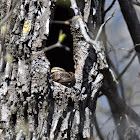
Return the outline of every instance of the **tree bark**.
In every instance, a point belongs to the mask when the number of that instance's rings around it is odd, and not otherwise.
[[[14,12],[10,18],[4,49],[5,49],[7,54],[12,58],[12,62],[6,60],[6,66],[1,74],[0,81],[0,93],[1,101],[0,105],[1,111],[1,139],[43,139],[78,139],[89,138],[93,136],[93,132],[94,116],[96,105],[97,96],[102,85],[103,77],[102,71],[108,68],[105,57],[103,46],[101,42],[97,42],[97,44],[88,43],[83,36],[78,19],[72,19],[71,25],[71,33],[73,37],[73,48],[74,52],[73,56],[75,64],[75,77],[76,81],[74,86],[71,87],[62,85],[59,83],[52,81],[50,71],[50,63],[43,51],[39,56],[36,52],[44,47],[42,42],[48,40],[49,33],[50,20],[52,20],[55,13],[56,2],[53,0],[39,0],[41,1],[33,0],[34,1],[26,0],[21,0],[17,5]],[[100,2],[92,2],[94,7],[97,9],[96,14],[100,14]],[[83,2],[84,10],[90,10],[91,2]],[[83,12],[85,23],[88,19],[89,15]],[[95,25],[101,21],[97,17]],[[5,54],[3,53],[1,60],[5,58]],[[96,47],[101,49],[96,51]],[[79,11],[79,17],[82,12]],[[94,28],[96,32],[98,28]],[[27,62],[30,58],[32,60]]]
[[[59,0],[22,0],[17,3],[14,13],[10,16],[10,20],[6,22],[7,26],[7,33],[4,39],[5,44],[2,46],[0,68],[1,72],[0,83],[0,123],[1,133],[0,138],[8,140],[17,139],[15,140],[26,139],[42,139],[46,140],[61,139],[88,139],[93,137],[94,116],[96,107],[96,102],[100,91],[104,92],[107,84],[107,89],[112,81],[115,85],[115,80],[106,60],[103,43],[95,39],[102,21],[101,1],[81,1],[70,0],[70,1],[67,5],[62,5]],[[72,19],[66,21],[70,23],[66,28],[64,24],[58,27],[65,29],[71,28],[69,32],[67,32],[67,37],[72,36],[71,41],[66,40],[66,44],[71,44],[70,49],[74,51],[71,53],[74,63],[75,83],[71,85],[63,85],[60,83],[53,81],[50,70],[52,65],[56,65],[55,61],[69,71],[72,66],[71,61],[67,61],[64,64],[65,59],[50,59],[55,53],[59,58],[66,53],[58,48],[58,51],[54,50],[50,55],[42,51],[43,48],[46,48],[46,44],[53,45],[50,43],[56,43],[58,39],[56,30],[60,30],[58,28],[53,26],[53,21],[57,19],[64,20],[63,13],[68,11],[67,15]],[[7,7],[11,1],[1,1],[2,8]],[[2,20],[6,13],[2,13]],[[123,108],[120,112],[123,114]],[[61,10],[62,14],[58,15]],[[59,6],[59,10],[55,10],[58,8]],[[55,35],[53,36],[52,31]]]

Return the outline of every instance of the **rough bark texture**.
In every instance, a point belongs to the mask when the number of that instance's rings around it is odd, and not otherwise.
[[[55,5],[55,1],[45,0],[21,0],[16,7],[16,12],[11,16],[7,33],[5,46],[6,48],[6,52],[11,54],[13,58],[12,64],[7,60],[5,69],[0,78],[0,96],[1,100],[0,105],[1,110],[0,114],[1,126],[1,139],[18,139],[32,139],[36,140],[41,139],[45,140],[48,139],[52,140],[55,139],[78,139],[89,138],[93,136],[93,122],[96,105],[96,99],[102,85],[104,69],[108,69],[104,53],[104,49],[101,42],[97,42],[97,46],[102,49],[97,51],[95,46],[86,42],[81,32],[77,19],[73,19],[71,23],[71,33],[73,37],[73,46],[74,52],[73,56],[75,64],[75,74],[76,82],[74,86],[68,87],[52,81],[50,75],[50,63],[44,53],[36,56],[26,64],[26,61],[39,50],[41,49],[43,40],[48,40],[50,19],[53,17]],[[84,10],[89,10],[94,6],[97,10],[94,16],[100,15],[100,1],[92,1],[92,5],[90,0],[89,3],[85,1]],[[96,32],[97,26],[101,20],[97,18],[95,23],[96,27],[94,26]],[[86,11],[83,16],[88,19]],[[28,25],[28,29],[24,27]]]

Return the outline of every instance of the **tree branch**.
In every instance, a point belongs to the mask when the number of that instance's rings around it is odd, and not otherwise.
[[[116,1],[117,0],[113,0],[109,7],[104,11],[104,17],[105,15],[113,6]]]
[[[116,80],[118,81],[126,71],[128,68],[132,63],[136,56],[136,54],[135,54],[127,65],[124,69],[119,75]]]
[[[95,42],[97,42],[101,33],[103,28],[108,21],[112,18],[115,12],[115,11],[110,15],[112,16],[109,16],[105,22],[100,26],[99,30],[95,39]]]
[[[71,6],[74,11],[76,17],[77,16],[78,16],[79,15],[79,17],[77,20],[79,24],[81,31],[82,34],[87,43],[92,44],[93,48],[97,51],[101,50],[100,49],[99,45],[98,47],[97,44],[97,43],[89,37],[89,36],[86,31],[85,26],[86,26],[83,21],[80,15],[79,14],[79,12],[77,5],[75,0],[70,0],[71,2]]]
[[[14,9],[16,5],[19,1],[20,0],[15,0],[10,11],[11,12],[8,12],[6,16],[0,21],[0,27],[7,21],[13,12]]]
[[[63,47],[67,50],[65,51],[69,51],[69,48],[68,47],[63,45],[59,42],[56,43],[48,47],[46,47],[40,51],[37,52],[30,57],[32,58],[27,59],[25,63],[31,62],[30,61],[34,58],[36,57],[34,56],[39,56],[41,53],[52,50],[53,49],[58,47],[61,48],[59,47]]]
[[[140,23],[135,10],[133,6],[133,4],[132,0],[118,0],[120,5],[121,10],[127,25],[132,39],[134,44],[135,45],[140,43],[140,31],[139,33],[140,29]],[[136,52],[140,53],[140,45],[136,46],[135,47]],[[139,60],[140,62],[140,58],[139,56]]]
[[[104,138],[100,130],[96,117],[96,114],[94,117],[95,127],[98,135],[100,139],[100,140],[104,140]]]
[[[140,6],[140,2],[138,2],[138,0],[135,1],[137,2],[134,2],[132,3],[138,6]]]
[[[107,91],[104,92],[106,92],[106,96],[115,104],[116,107],[117,105],[117,109],[118,108],[123,112],[125,113],[123,114],[127,114],[132,121],[133,119],[133,122],[136,122],[134,123],[140,127],[140,123],[139,119],[140,121],[140,116],[130,107],[126,104],[125,103],[118,95],[117,98],[115,94],[111,94]]]

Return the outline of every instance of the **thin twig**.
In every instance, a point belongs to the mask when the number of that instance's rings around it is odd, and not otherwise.
[[[137,0],[135,1],[140,4],[140,2]]]
[[[133,61],[135,59],[136,55],[137,54],[135,54],[127,65],[124,69],[119,75],[116,80],[119,80],[126,71]]]
[[[127,65],[124,69],[118,76],[116,80],[119,81],[117,80],[121,80],[120,79],[125,72],[131,64],[136,56],[136,54],[135,54]],[[129,50],[129,54],[126,56],[131,56],[129,55],[133,52],[134,48],[130,49]],[[137,44],[133,47],[139,46],[140,44]]]
[[[67,50],[66,46],[64,46],[59,42],[56,43],[48,47],[46,47],[40,51],[39,51],[34,54],[28,59],[24,62],[26,63],[30,62],[34,57],[35,59],[35,56],[38,56],[44,52],[51,50],[58,47],[65,47]]]
[[[56,20],[52,20],[49,22],[56,24],[62,24],[69,25],[70,23],[70,21],[71,23],[73,19],[74,20],[80,17],[83,17],[81,16],[74,16],[73,18],[63,21]]]
[[[93,48],[97,51],[101,50],[100,49],[97,45],[97,43],[89,37],[89,36],[86,31],[84,22],[83,21],[80,15],[79,16],[79,11],[75,0],[70,0],[71,2],[71,7],[73,10],[76,16],[78,16],[77,20],[79,24],[81,32],[83,36],[87,43],[88,42],[90,44],[92,44]]]
[[[95,39],[95,42],[97,42],[101,33],[103,28],[108,21],[112,18],[115,12],[115,11],[110,15],[112,16],[108,17],[106,21],[100,26],[99,30]]]
[[[138,0],[137,0],[136,1],[139,5],[140,3]]]
[[[100,130],[103,129],[104,126],[107,125],[108,122],[112,119],[112,115],[108,115],[110,116],[101,124],[100,129]]]
[[[122,98],[125,102],[125,99],[126,101],[124,92],[124,88],[123,84],[124,86],[123,81],[121,78],[119,79],[120,85],[119,83],[120,87]],[[108,56],[107,59],[108,62],[111,66],[113,70],[117,76],[118,78],[119,72],[118,71]]]
[[[54,20],[49,21],[52,23],[58,24],[62,24],[69,25],[70,23],[68,20],[64,21]]]
[[[140,4],[137,0],[137,2],[133,2],[134,5],[140,6]]]
[[[137,47],[139,47],[140,45],[140,44],[139,42],[138,45],[137,43],[134,47],[136,51]]]
[[[3,52],[3,56],[5,56],[6,50],[6,48],[4,48],[5,40],[6,35],[7,31],[7,22],[4,27],[6,29],[2,29],[4,30],[2,35],[1,46],[0,55],[0,59],[1,61],[1,56]],[[10,0],[10,2],[7,12],[9,12],[11,8],[12,9],[14,6],[15,8],[16,2],[15,4],[16,0],[13,4],[13,7],[12,4],[13,0]],[[5,58],[3,58],[2,61],[1,71],[3,72],[6,64]],[[12,10],[11,9],[11,11],[12,11]],[[1,27],[1,26],[0,25],[0,27]]]
[[[7,21],[13,12],[14,9],[16,5],[19,1],[20,0],[15,0],[11,8],[11,9],[7,14],[0,22],[0,27]]]
[[[94,120],[96,131],[100,139],[100,140],[104,140],[103,134],[101,132],[101,128],[100,130],[99,125],[97,121],[96,115],[94,115]]]
[[[116,1],[117,0],[113,0],[109,7],[104,11],[104,17],[105,15],[113,6]]]
[[[116,65],[117,70],[118,69],[118,65],[117,54],[116,56],[117,52],[116,54],[116,49],[108,39],[106,39],[109,44],[112,48],[112,49],[114,56],[116,63],[115,61]],[[111,52],[111,47],[110,50]]]

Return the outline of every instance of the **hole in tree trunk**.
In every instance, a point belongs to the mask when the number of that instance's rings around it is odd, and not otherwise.
[[[62,30],[66,35],[66,36],[65,40],[61,43],[71,49],[69,50],[71,51],[67,51],[63,48],[56,48],[51,50],[47,52],[46,51],[46,55],[51,64],[51,68],[54,67],[59,67],[63,68],[67,71],[71,71],[74,72],[74,68],[73,53],[73,41],[72,36],[70,30],[70,25],[61,24],[53,23],[50,26],[49,36],[47,42],[45,42],[45,46],[49,46],[56,43],[58,40],[58,38],[60,30]],[[62,5],[64,6],[57,5],[55,9],[54,16],[55,17],[51,20],[55,20],[64,21],[69,19],[72,18],[72,14],[73,14],[70,8],[66,6]]]

